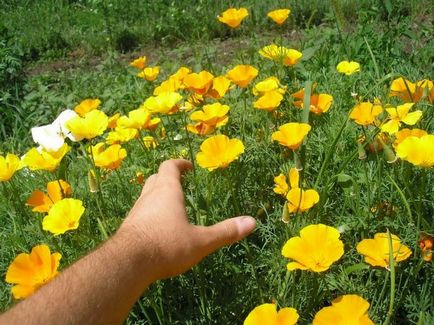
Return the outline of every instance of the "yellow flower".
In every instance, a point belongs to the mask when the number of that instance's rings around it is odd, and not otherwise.
[[[302,53],[294,49],[290,49],[282,46],[278,46],[274,44],[272,44],[262,48],[259,52],[260,55],[268,59],[281,63],[286,66],[290,66],[294,65],[299,62],[302,57]]]
[[[128,117],[126,116],[121,116],[118,121],[117,124],[119,128],[129,128],[138,130],[145,129],[149,129],[149,126],[151,122],[151,113],[145,110],[146,109],[138,108],[140,109],[133,110],[128,113]]]
[[[117,113],[115,114],[109,118],[108,123],[108,128],[113,129],[115,129],[117,126],[117,122],[120,117],[120,113]]]
[[[281,126],[280,126],[278,131],[272,133],[272,140],[278,141],[282,145],[288,147],[293,150],[296,150],[302,143],[304,139],[311,129],[311,125],[304,123],[287,123]]]
[[[237,65],[227,73],[227,78],[237,85],[242,88],[246,88],[251,81],[258,75],[258,70],[252,66],[248,65]]]
[[[291,12],[290,9],[276,9],[278,10],[271,11],[266,15],[273,20],[276,24],[281,25],[286,21],[288,17]]]
[[[269,77],[259,82],[253,87],[252,91],[255,96],[261,95],[260,96],[264,95],[269,92],[273,91],[277,91],[281,94],[285,94],[286,87],[282,88],[281,89],[280,81],[275,77]]]
[[[314,206],[315,204],[319,202],[319,194],[313,189],[304,190],[300,188],[291,188],[287,194],[286,198],[288,203],[287,205],[289,213],[303,212],[308,210]]]
[[[49,211],[48,215],[44,217],[42,224],[42,229],[50,232],[55,235],[59,235],[64,233],[69,230],[73,230],[78,228],[80,219],[83,214],[85,210],[80,200],[70,198],[66,198],[59,201],[54,204]]]
[[[149,136],[144,136],[143,138],[143,142],[146,148],[149,149],[155,149],[158,145],[158,144],[154,138],[155,137]]]
[[[153,95],[156,96],[166,92],[175,92],[180,89],[183,89],[184,85],[183,87],[182,81],[175,79],[169,78],[161,83],[160,86],[156,87],[154,90]]]
[[[340,61],[336,67],[336,68],[339,73],[344,73],[342,74],[350,75],[352,74],[360,71],[360,65],[358,62],[352,61]]]
[[[208,92],[213,82],[213,80],[214,76],[209,72],[205,70],[202,71],[198,73],[191,73],[187,75],[183,78],[183,82],[185,86],[186,89],[193,91],[198,94],[203,95]]]
[[[146,56],[142,56],[132,61],[129,65],[140,70],[143,70],[145,68],[146,64],[147,57]]]
[[[199,135],[206,135],[212,133],[215,129],[216,128],[215,125],[209,125],[203,122],[199,122],[197,123],[193,124],[195,125],[189,124],[187,126],[187,130],[192,133]]]
[[[98,99],[85,99],[76,106],[75,105],[74,111],[81,116],[84,117],[86,113],[98,109],[99,105],[100,107],[101,101]]]
[[[288,178],[290,183],[290,187],[287,183],[285,174],[280,174],[274,178],[275,187],[274,187],[273,191],[277,194],[283,195],[285,198],[290,188],[299,188],[299,173],[295,168],[291,168],[288,174]]]
[[[296,309],[287,307],[281,309],[277,312],[275,304],[266,303],[256,307],[252,310],[244,321],[243,325],[292,325],[297,323],[299,316]]]
[[[153,81],[156,79],[160,72],[160,67],[158,66],[154,66],[156,67],[150,67],[144,68],[141,72],[136,75],[139,77],[145,79],[148,81]]]
[[[417,129],[418,128],[412,129],[404,128],[394,134],[395,138],[395,140],[393,144],[394,149],[395,148],[408,137],[410,136],[414,136],[420,138],[428,134],[425,130]]]
[[[219,16],[217,17],[219,21],[234,29],[238,27],[241,23],[243,19],[249,15],[247,9],[242,7],[243,8],[238,9],[234,8],[230,8],[225,11]]]
[[[186,75],[189,75],[187,74],[191,73],[191,69],[187,67],[180,67],[176,72],[169,77],[169,79],[171,79],[178,80],[182,82]]]
[[[346,325],[350,324],[359,325],[374,325],[368,314],[368,311],[370,304],[360,296],[356,295],[344,295],[337,298],[332,301],[332,306],[322,308],[321,310],[317,312],[313,321],[313,325]]]
[[[2,182],[9,181],[17,171],[24,167],[23,163],[18,156],[9,153],[5,156],[7,157],[0,156],[0,182]]]
[[[108,148],[104,148],[104,143],[99,143],[94,146],[91,146],[91,156],[96,166],[101,168],[113,170],[118,168],[122,162],[122,161],[127,155],[126,150],[122,148],[119,144],[110,145]]]
[[[360,242],[357,246],[357,250],[360,254],[364,255],[365,262],[373,266],[378,266],[388,268],[389,266],[389,242],[387,233],[378,233],[374,235],[374,239],[365,239]],[[400,239],[395,235],[391,234],[393,253],[395,263],[405,260],[410,256],[412,252],[408,247],[401,243]]]
[[[293,260],[293,261],[287,264],[287,269],[290,271],[297,269],[308,270],[315,272],[322,272],[328,270],[333,263],[340,259],[344,252],[343,244],[341,240],[339,239],[340,235],[338,230],[332,227],[322,224],[308,225],[300,231],[300,236],[293,237],[286,242],[282,249],[282,255]]]
[[[387,113],[388,112],[390,120],[381,126],[381,130],[390,134],[394,134],[394,133],[398,132],[400,125],[401,127],[401,122],[409,125],[413,125],[418,122],[422,115],[422,111],[419,110],[409,113],[409,111],[415,103],[405,103],[407,104],[400,105],[396,107],[386,108]]]
[[[275,91],[270,91],[266,93],[263,95],[253,103],[254,108],[255,108],[268,111],[272,111],[274,110],[280,105],[283,98],[282,94],[277,90],[273,90]]]
[[[177,109],[176,104],[183,98],[180,94],[176,92],[163,92],[156,96],[149,97],[142,105],[142,108],[152,113],[159,113],[166,114],[172,112]]]
[[[332,96],[328,94],[315,94],[311,96],[310,101],[310,111],[317,115],[327,112],[330,108],[332,104],[333,100]],[[300,101],[300,108],[302,109],[304,108],[303,101]]]
[[[27,200],[26,204],[34,208],[31,210],[34,212],[48,212],[53,205],[55,203],[71,195],[72,191],[70,184],[60,179],[61,180],[52,181],[47,184],[47,194],[39,190],[32,191],[31,197]]]
[[[389,96],[393,97],[397,97],[401,99],[406,102],[413,102],[415,103],[419,101],[425,96],[427,97],[430,102],[434,102],[434,85],[432,81],[427,79],[421,80],[415,83],[401,77],[392,81],[390,88],[390,92]]]
[[[108,118],[104,112],[98,110],[94,110],[87,113],[82,117],[77,116],[67,121],[65,125],[68,130],[70,130],[74,137],[79,141],[84,138],[90,140],[104,133],[108,125]]]
[[[211,126],[219,127],[225,125],[228,121],[228,116],[226,115],[229,111],[229,106],[218,103],[213,103],[215,104],[204,105],[201,111],[196,111],[191,114],[190,118],[194,121],[202,122]]]
[[[55,253],[51,254],[49,247],[43,244],[33,247],[30,254],[22,253],[17,256],[8,268],[6,275],[6,282],[14,284],[11,291],[15,299],[22,299],[31,295],[43,285],[53,279],[58,273],[59,262],[61,258],[61,253]]]
[[[138,135],[138,130],[133,128],[126,128],[118,127],[113,131],[109,132],[106,139],[106,143],[110,145],[113,144],[124,143],[129,141],[137,137]]]
[[[398,157],[411,163],[416,166],[425,167],[434,167],[434,135],[429,134],[419,137],[413,136],[409,136],[396,146],[396,153]]]
[[[224,97],[229,88],[231,81],[224,76],[218,76],[213,79],[211,88],[210,88],[206,94],[206,96],[216,99],[220,99],[220,98]]]
[[[52,171],[56,169],[60,163],[62,159],[66,154],[69,150],[69,147],[65,142],[59,150],[53,152],[49,152],[43,149],[35,148],[30,149],[25,155],[23,159],[24,164],[31,170],[43,170]]]
[[[350,114],[350,118],[354,120],[357,124],[366,126],[373,123],[378,115],[382,113],[383,109],[382,109],[381,105],[375,104],[373,104],[369,102],[361,102],[354,107]]]
[[[196,155],[196,159],[200,167],[209,169],[207,171],[212,171],[218,168],[224,168],[228,166],[231,162],[237,159],[244,151],[244,145],[240,140],[236,139],[230,139],[224,135],[217,135],[211,137],[207,139],[202,143],[200,147],[201,151]]]

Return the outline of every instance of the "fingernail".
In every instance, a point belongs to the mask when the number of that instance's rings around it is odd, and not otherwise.
[[[256,221],[253,217],[247,216],[242,216],[244,217],[240,217],[238,223],[239,230],[242,234],[246,234],[252,232],[256,226]]]

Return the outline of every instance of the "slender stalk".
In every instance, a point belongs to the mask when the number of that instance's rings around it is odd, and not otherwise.
[[[389,229],[387,231],[388,240],[389,252],[389,258],[390,280],[390,295],[389,308],[388,310],[386,319],[383,325],[387,325],[390,324],[390,321],[393,314],[394,303],[395,297],[395,264],[393,252],[392,238]]]

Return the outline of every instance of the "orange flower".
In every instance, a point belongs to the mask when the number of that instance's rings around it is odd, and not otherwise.
[[[108,123],[108,128],[113,129],[115,129],[117,126],[117,122],[120,116],[120,113],[115,113],[114,115],[109,118]]]
[[[187,130],[192,133],[199,135],[206,135],[211,133],[214,132],[215,128],[216,128],[215,125],[209,125],[203,122],[199,122],[194,124],[188,124],[187,126]]]
[[[192,73],[187,75],[183,78],[183,82],[185,86],[186,89],[193,91],[198,94],[203,95],[208,92],[213,82],[213,80],[214,76],[209,72],[204,70],[198,73]]]
[[[53,279],[58,273],[59,262],[61,258],[61,253],[55,253],[51,254],[49,247],[46,245],[39,245],[34,247],[33,247],[30,254],[22,253],[17,256],[8,268],[5,281],[16,285],[12,287],[12,293],[15,299],[22,299],[31,295],[43,285]]]
[[[227,73],[227,78],[237,85],[242,88],[246,88],[251,81],[258,75],[258,70],[255,68],[249,65],[237,65]]]
[[[147,57],[145,55],[134,60],[130,63],[130,67],[131,66],[140,70],[143,70],[145,68],[146,64]]]
[[[344,247],[343,242],[339,239],[340,235],[339,231],[332,227],[322,224],[308,225],[300,231],[300,236],[293,237],[286,242],[282,249],[282,255],[293,260],[292,262],[288,263],[287,268],[290,271],[297,269],[308,270],[315,272],[322,272],[328,270],[333,263],[340,259],[344,252]]]
[[[365,126],[372,124],[375,120],[378,115],[382,113],[383,110],[380,104],[373,104],[369,102],[361,102],[354,107],[350,114],[350,118],[354,120],[357,124]]]
[[[287,194],[286,198],[288,203],[287,204],[288,209],[289,213],[303,212],[308,210],[314,206],[315,204],[319,202],[319,196],[318,192],[313,189],[304,190],[300,188],[291,188]]]
[[[390,97],[397,97],[401,99],[406,102],[412,102],[416,103],[426,96],[430,102],[434,102],[434,85],[432,81],[427,79],[422,80],[415,83],[401,77],[392,81],[390,88]]]
[[[421,232],[419,242],[418,240],[419,247],[421,250],[424,261],[429,262],[432,260],[434,241],[434,237],[431,235],[427,233]]]
[[[217,17],[219,21],[234,29],[238,27],[241,23],[243,19],[247,17],[249,14],[247,9],[242,7],[241,9],[230,8],[223,12],[222,15]]]
[[[244,321],[243,325],[295,325],[299,317],[296,309],[287,307],[283,308],[278,311],[276,309],[276,304],[266,303],[256,307],[252,310]]]
[[[47,184],[47,194],[39,190],[32,191],[31,197],[27,200],[26,204],[33,207],[32,212],[48,212],[53,205],[55,203],[66,197],[70,196],[72,192],[71,186],[65,181],[60,179],[61,180],[52,181]]]
[[[296,150],[300,146],[304,139],[311,129],[311,125],[304,123],[287,123],[281,126],[280,126],[278,131],[272,133],[272,140],[278,141],[282,145],[288,147],[293,150]]]
[[[368,311],[370,304],[360,296],[356,295],[344,295],[337,298],[332,301],[332,306],[322,308],[315,316],[313,321],[313,325],[347,325],[351,324],[358,325],[374,325],[368,314]]]
[[[322,113],[326,113],[330,108],[333,102],[333,98],[331,95],[323,93],[319,93],[321,94],[313,94],[310,98],[310,111],[315,114],[317,115],[321,115]],[[304,106],[303,100],[304,96],[304,89],[302,89],[302,90],[296,93],[292,94],[293,97],[297,98],[301,95],[302,96],[300,101],[294,101],[293,104],[303,110]]]
[[[75,105],[74,111],[83,117],[85,114],[91,111],[96,109],[100,106],[101,102],[99,99],[85,99],[76,106]]]
[[[299,172],[295,168],[291,168],[289,173],[288,178],[290,182],[290,187],[287,183],[285,174],[281,174],[274,178],[275,185],[274,192],[283,196],[288,200],[286,205],[289,213],[303,212],[308,210],[312,207],[319,202],[319,194],[313,189],[304,190],[299,187]],[[288,220],[283,220],[284,222],[288,222]]]
[[[266,15],[273,20],[276,24],[281,25],[286,21],[291,11],[289,10],[291,9],[276,9],[278,10],[271,11]]]
[[[224,76],[218,76],[213,79],[212,85],[211,87],[206,94],[206,96],[216,99],[219,99],[223,97],[229,89],[229,88],[231,81]]]
[[[229,111],[229,106],[218,103],[213,103],[215,104],[204,105],[201,111],[196,111],[191,114],[190,118],[194,121],[202,122],[211,126],[219,127],[224,125],[228,122],[228,118],[227,114]]]
[[[360,242],[357,246],[357,251],[365,257],[365,262],[373,266],[389,267],[389,242],[387,233],[378,233],[374,235],[374,239],[365,239]],[[405,260],[410,256],[412,252],[408,247],[401,243],[400,239],[395,235],[391,234],[393,252],[393,256],[396,263]]]
[[[228,166],[231,162],[237,159],[244,151],[244,145],[240,140],[236,139],[230,139],[224,135],[217,135],[211,137],[207,139],[202,143],[200,147],[201,151],[196,155],[196,159],[200,167],[208,169],[208,171],[212,171],[219,168],[224,168]]]

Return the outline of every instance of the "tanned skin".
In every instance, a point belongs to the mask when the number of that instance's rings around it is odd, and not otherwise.
[[[255,229],[255,219],[245,216],[228,219],[209,227],[193,225],[188,222],[181,182],[181,174],[191,168],[191,162],[180,159],[166,161],[161,164],[158,172],[147,179],[140,196],[117,232],[101,246],[66,269],[50,282],[42,287],[34,294],[0,316],[0,324],[118,324],[124,321],[133,305],[149,285],[158,280],[175,276],[188,270],[206,256],[225,245],[229,245],[244,238]]]

